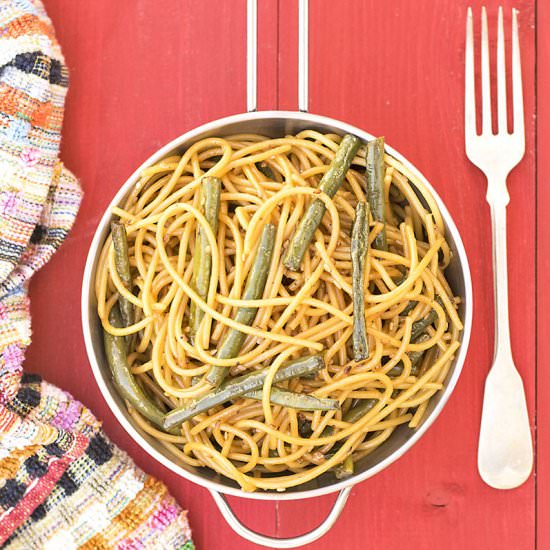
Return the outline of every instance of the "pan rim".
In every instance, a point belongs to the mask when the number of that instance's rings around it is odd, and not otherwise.
[[[336,492],[359,483],[380,472],[406,453],[425,433],[437,418],[453,392],[462,371],[470,340],[473,304],[472,285],[468,259],[458,228],[441,198],[425,176],[408,160],[390,146],[386,145],[386,151],[419,177],[431,192],[438,205],[447,228],[453,239],[457,253],[459,266],[464,282],[464,327],[461,344],[456,357],[453,371],[436,405],[417,430],[395,451],[375,465],[349,478],[322,487],[293,492],[256,491],[252,493],[211,480],[188,470],[157,450],[124,415],[104,377],[102,369],[96,356],[91,327],[92,321],[89,310],[90,296],[93,292],[93,275],[103,240],[104,231],[112,216],[111,211],[112,207],[119,204],[136,182],[143,169],[159,161],[170,152],[204,133],[222,128],[233,123],[267,119],[291,120],[338,128],[342,133],[352,133],[365,140],[374,138],[371,134],[350,124],[328,117],[304,112],[286,111],[255,111],[221,118],[196,127],[172,140],[150,155],[130,176],[119,189],[104,211],[97,225],[87,256],[82,284],[81,301],[82,325],[87,356],[97,384],[111,411],[132,439],[150,456],[175,473],[207,489],[229,495],[258,500],[296,500],[315,497]]]

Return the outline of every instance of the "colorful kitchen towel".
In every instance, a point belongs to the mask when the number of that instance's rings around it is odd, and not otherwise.
[[[65,238],[75,219],[81,198],[81,191],[73,175],[65,169],[58,158],[64,103],[68,82],[67,70],[51,24],[39,0],[0,0],[0,545],[5,548],[67,550],[78,548],[100,549],[115,548],[128,550],[146,548],[193,549],[187,516],[167,492],[165,486],[136,468],[127,455],[112,444],[101,430],[101,424],[88,409],[65,392],[43,381],[39,375],[29,374],[26,370],[41,370],[39,365],[23,365],[24,355],[31,338],[29,305],[27,288],[30,276],[46,263]]]

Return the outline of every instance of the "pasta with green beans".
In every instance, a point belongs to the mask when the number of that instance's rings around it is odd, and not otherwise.
[[[460,343],[459,297],[454,296],[444,273],[452,258],[442,218],[431,192],[397,160],[385,152],[382,138],[364,144],[357,138],[306,130],[295,135],[276,138],[250,134],[206,138],[144,170],[138,182],[120,206],[113,209],[114,222],[100,255],[95,284],[99,316],[105,332],[105,350],[115,383],[137,425],[168,448],[176,460],[192,466],[209,468],[235,481],[245,490],[282,490],[302,484],[327,472],[339,477],[353,474],[358,462],[387,440],[398,426],[418,427],[432,396],[441,390]]]

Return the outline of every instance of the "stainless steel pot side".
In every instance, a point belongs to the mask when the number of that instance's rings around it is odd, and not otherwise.
[[[446,227],[446,236],[454,256],[446,273],[454,294],[461,297],[459,314],[464,324],[461,345],[446,379],[444,389],[432,397],[421,425],[413,431],[405,425],[398,427],[389,439],[371,454],[356,464],[355,474],[344,480],[337,480],[332,473],[326,473],[314,480],[283,492],[245,492],[234,482],[206,468],[197,469],[181,462],[135,424],[113,384],[103,348],[102,327],[98,317],[94,285],[95,274],[101,248],[108,234],[112,207],[121,205],[138,180],[142,170],[173,154],[180,154],[192,144],[206,137],[246,133],[257,133],[272,137],[295,134],[305,129],[313,129],[323,133],[354,134],[366,142],[374,136],[354,126],[329,118],[304,112],[264,111],[234,115],[202,125],[176,138],[148,158],[128,179],[115,196],[102,216],[92,242],[85,267],[82,291],[82,320],[85,343],[91,366],[98,385],[111,410],[132,438],[152,457],[177,474],[209,490],[225,518],[235,531],[251,542],[273,548],[291,548],[312,542],[327,532],[339,516],[354,485],[376,474],[398,459],[416,443],[438,416],[454,389],[464,362],[470,337],[472,314],[472,292],[470,272],[466,253],[458,231],[445,205],[427,180],[411,163],[387,145],[386,151],[399,160],[420,179],[432,193],[441,211]],[[317,528],[303,535],[286,539],[268,537],[247,529],[235,516],[223,495],[232,495],[250,499],[271,500],[291,500],[311,498],[339,491],[338,496],[330,513]],[[307,30],[307,0],[300,0],[300,58],[303,75],[307,57],[307,40],[302,39]],[[248,80],[248,107],[255,108],[255,68],[249,65]],[[256,0],[249,0],[249,35],[255,37]],[[307,101],[307,79],[300,78],[301,107]],[[249,59],[256,56],[249,39]]]

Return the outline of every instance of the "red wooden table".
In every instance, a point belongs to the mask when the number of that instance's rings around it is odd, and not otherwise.
[[[550,548],[550,534],[544,525],[550,509],[550,476],[539,466],[550,453],[550,402],[543,395],[550,390],[550,346],[544,332],[544,320],[549,321],[550,293],[544,282],[550,269],[550,241],[550,189],[542,177],[550,168],[550,159],[536,156],[536,141],[541,152],[550,135],[550,119],[537,121],[535,113],[550,114],[542,98],[550,89],[550,41],[535,29],[550,25],[550,8],[531,0],[504,1],[508,23],[511,5],[520,9],[527,140],[527,154],[510,179],[509,230],[512,340],[518,367],[523,375],[532,422],[535,427],[538,392],[538,487],[534,476],[519,489],[503,492],[486,487],[477,474],[476,453],[483,384],[492,357],[493,325],[490,227],[484,177],[466,160],[463,143],[463,74],[465,3],[453,0],[430,1],[314,0],[310,1],[310,110],[341,119],[380,135],[418,166],[444,198],[463,236],[471,263],[475,298],[474,326],[469,355],[459,384],[447,407],[425,437],[400,461],[354,489],[342,517],[329,534],[311,546],[317,548],[492,549],[526,550]],[[92,377],[81,336],[79,298],[85,255],[99,216],[119,186],[142,161],[165,142],[201,123],[245,110],[245,0],[116,0],[45,0],[71,71],[71,86],[67,103],[62,159],[79,178],[86,194],[75,228],[63,247],[31,283],[34,336],[26,367],[71,392],[105,421],[105,431],[145,469],[164,481],[183,506],[188,508],[198,549],[245,549],[255,547],[236,536],[223,520],[206,491],[178,477],[154,461],[132,442],[110,412]],[[297,38],[296,0],[261,0],[260,5],[260,108],[296,109],[297,100],[296,56]],[[275,504],[231,498],[238,515],[253,528],[272,535],[289,536],[313,527],[329,509],[333,496],[312,501]],[[488,1],[491,24],[496,24],[496,2]]]

